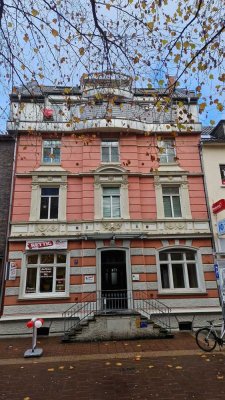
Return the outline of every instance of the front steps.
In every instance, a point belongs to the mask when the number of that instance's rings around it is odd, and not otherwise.
[[[126,310],[125,312],[120,312],[96,313],[91,317],[85,319],[77,323],[70,331],[65,333],[62,342],[94,341],[109,340],[135,339],[142,338],[169,338],[173,337],[171,332],[143,316],[140,313]]]

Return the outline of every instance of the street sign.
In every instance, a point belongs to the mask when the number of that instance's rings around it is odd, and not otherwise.
[[[225,210],[225,200],[223,199],[221,199],[216,202],[212,204],[212,210],[214,214],[216,214],[221,211]]]
[[[225,219],[218,221],[217,226],[218,234],[221,235],[225,234]]]

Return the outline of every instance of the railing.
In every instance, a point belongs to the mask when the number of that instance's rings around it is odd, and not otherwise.
[[[170,331],[171,330],[170,321],[170,315],[171,309],[159,300],[150,298],[149,297],[147,292],[135,292],[124,290],[118,290],[112,291],[100,291],[87,294],[82,300],[82,301],[73,305],[63,313],[64,321],[64,334],[67,335],[82,326],[82,322],[99,313],[103,313],[106,314],[112,312],[129,310],[138,312],[150,320],[151,320]]]

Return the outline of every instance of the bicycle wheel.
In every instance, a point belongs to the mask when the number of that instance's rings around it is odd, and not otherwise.
[[[211,333],[210,328],[209,328],[205,327],[207,328],[202,328],[197,331],[196,334],[196,342],[199,347],[204,351],[209,352],[213,350],[216,347],[217,341],[216,335],[212,332]]]

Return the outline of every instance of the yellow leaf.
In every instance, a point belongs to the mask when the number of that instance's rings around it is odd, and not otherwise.
[[[54,37],[57,37],[59,34],[57,30],[53,29],[52,28],[51,32]]]
[[[165,45],[169,42],[168,41],[164,39],[161,41],[163,45]]]
[[[29,41],[29,37],[27,33],[26,33],[23,38],[24,41],[27,42]]]
[[[210,124],[213,125],[215,125],[215,120],[210,120]]]
[[[106,9],[109,10],[110,10],[111,6],[108,2],[106,5]]]
[[[174,59],[174,62],[177,63],[178,63],[180,59],[180,55],[178,54],[177,54]]]
[[[139,61],[139,57],[136,56],[133,60],[134,64],[138,63]]]
[[[199,105],[199,111],[200,113],[204,111],[206,106],[206,103],[202,103],[200,104]]]
[[[84,55],[85,51],[83,47],[82,46],[79,50],[79,52],[81,56]]]
[[[26,68],[24,64],[22,64],[21,67],[22,70],[26,70],[24,69]]]
[[[31,13],[35,18],[39,13],[36,9],[32,9]]]
[[[153,30],[154,24],[153,22],[149,22],[146,24],[149,29],[152,30]]]
[[[176,45],[176,47],[179,51],[181,47],[181,42],[177,42]]]
[[[38,53],[39,50],[37,49],[39,48],[35,48],[33,49],[35,53]]]
[[[10,28],[14,25],[10,22],[8,24],[9,29]]]
[[[220,103],[218,103],[217,106],[217,108],[219,111],[223,111],[224,109],[223,105]]]

